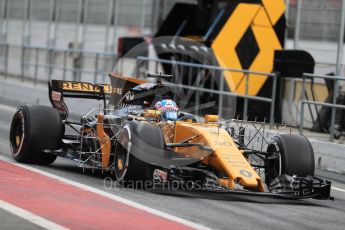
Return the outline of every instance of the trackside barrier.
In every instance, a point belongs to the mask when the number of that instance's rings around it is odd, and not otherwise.
[[[6,79],[7,77],[8,73],[8,69],[9,51],[9,44],[7,43],[0,43],[0,73],[3,74]]]
[[[103,76],[107,76],[117,60],[117,56],[115,53],[107,52],[100,52],[81,49],[65,49],[48,47],[34,46],[23,46],[22,49],[21,74],[21,79],[23,82],[25,78],[33,78],[35,85],[39,79],[39,70],[42,69],[46,71],[48,76],[43,78],[43,80],[50,80],[54,75],[54,78],[60,78],[66,81],[68,73],[71,75],[71,80],[80,81],[83,73],[83,77],[88,74],[89,78],[83,80],[96,82],[99,75]],[[33,68],[33,72],[29,77],[26,73],[30,66]],[[57,71],[61,75],[57,76]]]
[[[340,81],[345,81],[345,77],[335,76],[320,75],[304,73],[303,75],[302,92],[301,109],[300,122],[300,126],[299,130],[300,134],[303,134],[304,112],[304,108],[305,104],[310,104],[329,107],[333,110],[331,112],[330,133],[330,141],[333,141],[335,132],[335,123],[336,109],[345,109],[345,105],[342,105],[336,104],[336,100],[338,93],[339,80]],[[305,100],[306,88],[306,79],[316,78],[334,80],[334,88],[332,98],[332,103],[318,102],[317,101]]]
[[[217,66],[200,64],[180,61],[175,61],[163,59],[138,56],[136,61],[147,62],[149,65],[150,61],[155,63],[155,69],[157,70],[159,64],[170,64],[176,68],[172,69],[186,69],[183,67],[190,67],[187,76],[192,77],[193,68],[196,68],[198,71],[197,75],[203,70],[210,70],[217,71],[221,74],[217,75],[222,79],[220,79],[219,90],[205,88],[203,87],[198,87],[190,85],[178,84],[164,83],[171,86],[201,92],[212,93],[218,95],[219,105],[223,105],[222,104],[223,100],[223,96],[233,96],[245,99],[244,100],[243,105],[243,118],[246,119],[247,118],[248,104],[249,99],[256,101],[258,101],[270,103],[270,127],[273,127],[274,121],[274,109],[276,97],[277,81],[277,73],[267,73],[236,69],[228,68],[224,68]],[[250,74],[253,74],[263,76],[267,76],[273,78],[273,85],[272,89],[271,98],[256,96],[252,96],[248,95],[249,82]],[[224,90],[224,80],[223,73],[227,71],[234,72],[243,73],[245,80],[245,93],[244,95],[231,92]],[[221,117],[222,112],[220,106],[219,106],[218,115]]]

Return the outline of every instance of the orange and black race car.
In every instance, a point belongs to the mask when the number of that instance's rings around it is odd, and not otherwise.
[[[330,198],[331,182],[315,177],[314,154],[311,144],[304,136],[286,135],[275,136],[270,141],[266,151],[249,149],[243,142],[243,129],[237,135],[234,129],[223,122],[218,115],[206,114],[200,117],[183,111],[174,100],[173,90],[161,81],[168,80],[173,76],[158,74],[147,74],[147,77],[156,78],[155,84],[111,73],[112,85],[95,85],[90,83],[53,80],[49,83],[49,97],[53,107],[39,106],[19,106],[12,120],[10,134],[11,153],[15,160],[22,163],[52,164],[58,156],[70,159],[78,163],[80,167],[112,171],[118,181],[123,184],[143,182],[153,185],[167,186],[173,183],[183,189],[186,184],[189,189],[227,193],[239,193],[265,195],[296,199],[308,198],[325,199]],[[82,116],[79,123],[68,120],[68,110],[64,101],[65,97],[96,99],[104,101],[104,109],[97,108]]]

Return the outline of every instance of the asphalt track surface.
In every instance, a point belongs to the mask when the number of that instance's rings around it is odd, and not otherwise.
[[[28,165],[28,167],[34,168],[102,191],[108,194],[112,194],[135,202],[140,204],[201,225],[213,229],[344,229],[345,223],[345,179],[343,175],[332,175],[330,176],[337,179],[333,181],[332,195],[335,201],[325,200],[307,200],[295,201],[272,198],[238,195],[223,195],[223,196],[195,194],[184,193],[182,194],[159,194],[148,191],[120,188],[115,185],[111,188],[105,186],[105,178],[111,175],[98,172],[84,171],[68,160],[58,158],[56,162],[49,166],[42,166]],[[13,162],[9,150],[8,139],[10,122],[14,112],[14,108],[8,106],[0,105],[0,157],[6,161]],[[12,214],[0,208],[0,229],[41,229],[36,224]],[[331,175],[324,172],[318,171],[318,175],[327,176]],[[121,226],[121,220],[118,220],[119,225]]]

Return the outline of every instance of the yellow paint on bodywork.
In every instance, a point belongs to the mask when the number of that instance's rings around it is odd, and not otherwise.
[[[234,189],[235,181],[246,188],[255,191],[264,191],[264,187],[261,179],[254,170],[243,155],[226,130],[218,128],[217,124],[204,124],[196,123],[176,122],[175,135],[174,142],[177,143],[187,139],[192,136],[198,135],[197,138],[192,139],[191,143],[202,143],[206,146],[210,147],[214,150],[212,153],[204,151],[197,147],[179,147],[175,149],[176,152],[187,157],[199,158],[204,164],[209,165],[221,171],[227,175],[228,179],[221,179],[220,183],[230,189]]]
[[[144,117],[153,117],[155,118],[160,116],[161,115],[161,111],[157,110],[144,110]]]
[[[218,115],[205,115],[204,119],[205,117],[205,120],[206,123],[213,122],[218,122],[219,120],[219,119]]]
[[[97,115],[97,124],[96,128],[97,130],[97,136],[101,147],[102,165],[103,168],[108,168],[109,164],[110,155],[111,149],[111,142],[109,136],[105,133],[104,129],[103,124],[104,115],[100,113],[100,114]]]

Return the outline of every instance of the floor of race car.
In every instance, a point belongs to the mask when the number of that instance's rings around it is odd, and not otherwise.
[[[93,174],[89,171],[84,172],[69,161],[64,159],[59,159],[50,166],[36,166],[30,165],[26,166],[55,176],[62,179],[62,181],[56,182],[65,186],[63,180],[68,180],[101,192],[94,200],[91,206],[106,206],[106,210],[102,211],[104,215],[110,212],[113,219],[122,227],[127,228],[121,217],[135,212],[131,209],[124,209],[120,216],[114,212],[120,205],[115,204],[111,205],[102,203],[107,199],[105,195],[120,197],[145,207],[149,210],[156,210],[160,219],[167,221],[161,214],[165,213],[170,219],[175,216],[177,220],[183,219],[188,223],[192,223],[196,226],[215,229],[313,229],[343,229],[345,212],[345,183],[344,175],[335,175],[337,180],[333,180],[332,195],[336,201],[322,200],[309,200],[291,201],[272,198],[240,195],[227,195],[223,197],[204,196],[196,193],[190,194],[186,193],[182,194],[159,194],[141,190],[121,188],[115,185],[114,181],[104,181],[108,174],[97,173]],[[8,133],[10,121],[14,110],[9,107],[0,106],[0,161],[4,162],[0,169],[5,170],[4,165],[11,165],[13,161],[11,158],[8,143]],[[25,218],[18,213],[14,214],[0,201],[0,229],[40,229],[37,224]],[[69,214],[69,220],[73,225],[68,225],[54,218],[41,214],[37,210],[33,209],[27,211],[63,227],[80,228],[77,224],[82,223],[83,218],[94,218],[93,225],[86,228],[102,228],[91,211],[83,216]],[[24,208],[29,207],[8,198],[13,194],[7,194],[6,198],[0,191],[0,200],[4,200],[14,206]],[[58,208],[53,198],[53,202],[45,208],[50,209]],[[43,180],[39,183],[46,184],[47,177],[41,174],[37,176]],[[335,177],[327,173],[318,171],[319,176]],[[9,180],[7,186],[19,185],[14,181]],[[29,184],[21,190],[32,191]],[[8,169],[0,173],[1,178],[9,171]],[[133,220],[139,220],[140,216],[132,215]],[[70,199],[71,206],[75,205],[74,200]],[[2,192],[5,185],[4,182],[0,187]],[[176,222],[172,221],[172,226],[176,226]],[[143,229],[146,225],[137,225]],[[116,228],[112,225],[107,228]],[[24,200],[25,196],[20,198]]]

